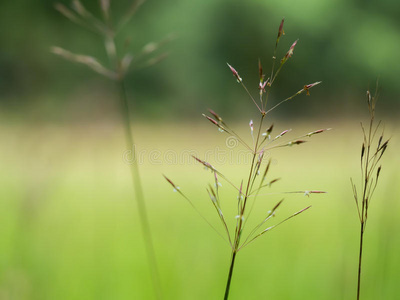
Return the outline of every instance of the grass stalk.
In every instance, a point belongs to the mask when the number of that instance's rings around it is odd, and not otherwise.
[[[367,102],[369,113],[369,123],[368,130],[365,129],[362,123],[361,124],[363,135],[363,141],[361,149],[360,167],[361,169],[361,192],[360,197],[357,191],[357,187],[351,178],[351,183],[353,191],[353,196],[356,204],[360,225],[360,239],[358,259],[357,278],[357,288],[356,299],[361,300],[361,288],[362,266],[362,258],[364,247],[364,235],[368,218],[368,212],[371,200],[377,185],[381,172],[381,165],[378,166],[382,157],[386,150],[389,142],[389,139],[383,142],[384,137],[384,133],[383,129],[377,142],[375,140],[377,132],[381,124],[380,120],[376,126],[375,123],[375,108],[378,95],[376,90],[375,96],[371,95],[370,91],[367,91]]]
[[[224,300],[227,300],[229,296],[230,289],[232,277],[234,266],[236,255],[237,254],[236,250],[232,250],[231,261],[228,275],[226,287],[225,291]]]
[[[117,83],[120,90],[120,104],[127,149],[131,151],[130,167],[136,202],[141,226],[142,234],[144,241],[148,262],[150,268],[154,291],[157,299],[162,299],[161,285],[157,262],[154,247],[145,201],[143,191],[136,152],[136,146],[134,142],[133,134],[131,128],[131,120],[129,112],[129,107],[127,99],[127,94],[125,84],[123,79],[120,79]]]
[[[363,246],[364,228],[364,223],[361,223],[360,241],[359,252],[358,272],[357,287],[357,300],[361,299],[360,298],[361,279],[362,258]]]
[[[256,160],[257,154],[258,145],[262,128],[262,124],[265,117],[265,113],[262,113],[260,124],[258,129],[256,142],[254,146],[253,156],[248,179],[246,186],[245,198],[243,204],[239,217],[238,225],[235,234],[235,241],[232,250],[231,261],[229,269],[228,277],[226,286],[224,300],[228,299],[231,282],[233,273],[236,256],[239,250],[240,244],[240,240],[244,222],[243,221],[243,217],[245,212],[248,196],[252,181],[254,168],[254,164]]]
[[[74,0],[71,9],[59,3],[54,7],[62,14],[73,22],[96,33],[103,38],[106,52],[110,62],[110,68],[103,65],[99,60],[94,57],[86,55],[76,54],[59,47],[53,47],[52,52],[70,61],[85,65],[100,74],[115,82],[119,91],[120,105],[121,114],[125,135],[126,147],[131,151],[131,156],[130,167],[135,198],[139,216],[141,229],[143,237],[155,295],[157,299],[162,299],[162,294],[161,283],[159,274],[147,210],[142,187],[137,157],[135,152],[136,148],[131,128],[132,127],[126,89],[124,81],[125,76],[131,66],[133,55],[127,52],[123,57],[119,57],[118,50],[115,41],[115,36],[120,30],[133,16],[145,0],[138,1],[134,1],[130,8],[122,19],[122,23],[115,29],[110,21],[110,1],[100,1],[100,6],[103,13],[104,20],[99,19],[88,11],[79,0]],[[145,46],[142,51],[137,57],[145,56],[156,50],[163,43],[160,43],[148,50]],[[149,59],[145,65],[150,65],[161,59],[157,58],[155,59]]]
[[[303,144],[306,141],[297,139],[284,142],[277,145],[273,143],[291,130],[285,130],[274,138],[270,137],[273,129],[273,124],[265,129],[264,124],[267,114],[283,103],[292,99],[305,92],[309,95],[309,90],[321,82],[317,82],[306,85],[296,93],[267,110],[267,102],[271,87],[276,77],[284,65],[292,55],[297,41],[293,43],[286,55],[280,60],[280,64],[276,72],[274,72],[278,41],[283,34],[283,19],[279,28],[274,54],[270,79],[266,79],[259,59],[259,104],[247,88],[239,74],[229,63],[227,64],[233,75],[249,97],[257,110],[260,118],[256,129],[251,119],[249,123],[251,139],[251,143],[246,142],[246,138],[241,137],[224,121],[222,117],[212,110],[208,110],[211,116],[202,114],[210,123],[217,127],[218,131],[233,137],[250,152],[252,157],[248,172],[241,181],[240,185],[235,184],[209,163],[196,157],[193,158],[214,174],[213,181],[215,185],[216,193],[210,183],[206,190],[220,218],[227,237],[231,250],[230,263],[225,288],[224,299],[228,300],[238,252],[258,238],[281,224],[307,210],[310,206],[298,211],[274,225],[265,228],[265,223],[274,216],[283,199],[273,206],[257,226],[251,230],[249,234],[243,235],[245,229],[257,196],[261,196],[260,191],[280,179],[266,180],[271,160],[267,164],[263,173],[259,172],[266,152],[270,149]],[[231,239],[229,228],[220,206],[221,200],[218,193],[219,177],[239,192],[237,199],[237,211],[234,234]],[[194,207],[194,202],[188,198],[172,180],[164,176],[170,185]],[[300,193],[307,196],[313,193],[325,193],[321,191],[298,191],[285,193]],[[320,129],[301,136],[306,138],[330,129]],[[202,216],[213,229],[219,234],[218,230]],[[251,209],[246,209],[249,204]]]

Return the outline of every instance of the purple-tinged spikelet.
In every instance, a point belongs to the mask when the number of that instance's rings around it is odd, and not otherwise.
[[[228,63],[227,64],[228,66],[232,72],[234,76],[237,80],[239,84],[240,83],[242,82],[242,78],[241,78],[236,70]]]
[[[310,84],[304,86],[303,91],[307,91],[306,92],[308,96],[310,95],[309,90],[311,88],[321,83],[321,81],[320,81],[318,82],[317,82]]]
[[[286,62],[293,54],[294,53],[294,49],[298,41],[297,39],[291,46],[290,48],[284,57],[281,61],[282,64]]]

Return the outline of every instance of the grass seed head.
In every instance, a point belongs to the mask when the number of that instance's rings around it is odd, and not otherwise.
[[[296,40],[291,46],[285,56],[282,58],[281,63],[282,64],[286,62],[291,56],[292,58],[293,52],[294,54],[294,49],[297,44],[298,40]]]
[[[309,137],[311,137],[311,136],[316,134],[323,133],[323,132],[331,130],[331,128],[325,128],[327,129],[322,129],[316,130],[307,134],[305,134]]]
[[[280,24],[278,32],[278,39],[283,35],[285,35],[283,28],[284,22],[284,18],[283,18]]]
[[[286,130],[285,130],[275,137],[275,140],[281,137],[290,131],[292,130],[290,129]]]
[[[110,0],[100,0],[100,2],[101,8],[107,20],[109,17],[109,12],[110,4]]]
[[[258,63],[259,69],[259,73],[260,83],[262,83],[264,79],[264,76],[262,67],[260,59],[259,59]]]
[[[172,182],[172,180],[171,180],[167,177],[164,175],[163,176],[167,181],[168,182],[171,184],[174,189],[174,193],[175,192],[180,189],[179,187]]]
[[[79,23],[79,20],[75,14],[69,9],[64,5],[60,3],[56,3],[54,6],[54,8],[64,16],[71,21],[72,21],[75,23]]]
[[[222,122],[222,118],[216,113],[212,110],[210,109],[207,110],[211,113],[209,114],[211,114],[220,122]]]
[[[274,125],[273,122],[268,129],[266,130],[266,134],[268,137],[271,133],[273,129]]]
[[[83,17],[87,16],[87,12],[85,8],[82,3],[78,0],[74,0],[72,3],[72,6],[75,11],[80,15]]]
[[[210,117],[204,114],[202,114],[203,116],[213,124],[217,126],[219,126],[219,123]]]
[[[242,78],[241,78],[236,70],[228,63],[227,64],[228,66],[232,72],[234,76],[237,80],[239,84],[240,83],[242,82]]]
[[[290,146],[294,145],[298,145],[308,142],[304,140],[294,140],[296,141],[292,141],[287,144]]]
[[[310,84],[304,86],[303,91],[307,91],[306,92],[308,96],[310,95],[309,90],[311,88],[321,83],[321,81],[320,81],[318,82],[317,82]]]

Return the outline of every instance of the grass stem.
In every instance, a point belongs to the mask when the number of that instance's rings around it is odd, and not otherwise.
[[[364,222],[361,223],[360,241],[359,258],[358,270],[358,274],[357,293],[357,300],[361,299],[360,298],[360,293],[361,279],[361,275],[362,257],[363,246],[364,228]]]
[[[381,170],[381,164],[378,168],[378,165],[386,149],[390,139],[387,140],[382,144],[384,136],[384,130],[383,130],[377,142],[375,139],[377,131],[381,124],[380,120],[377,125],[374,124],[375,116],[375,107],[378,95],[376,90],[375,96],[372,96],[369,90],[367,92],[367,101],[370,118],[368,130],[365,129],[362,123],[361,124],[363,135],[363,141],[361,151],[361,193],[360,198],[357,192],[357,189],[352,179],[351,181],[354,198],[356,204],[361,227],[360,230],[360,238],[357,281],[357,300],[360,300],[361,282],[362,258],[363,250],[364,234],[368,217],[368,210],[370,206],[370,202],[376,188]]]
[[[265,114],[261,114],[261,118],[259,126],[257,133],[256,141],[254,146],[252,163],[250,169],[249,176],[247,182],[245,196],[242,209],[241,209],[235,233],[235,239],[234,244],[232,250],[231,262],[229,270],[227,282],[224,299],[227,300],[229,295],[230,286],[233,272],[236,255],[240,247],[240,240],[244,224],[243,219],[244,214],[249,193],[251,188],[252,178],[254,170],[254,166],[257,155],[257,150],[260,139],[261,132],[263,121],[265,117]]]
[[[154,291],[157,299],[162,299],[161,285],[154,247],[147,212],[145,201],[144,199],[138,163],[135,151],[135,146],[131,126],[131,121],[129,113],[129,109],[125,85],[123,79],[119,79],[118,83],[120,91],[121,109],[126,140],[127,148],[131,150],[132,159],[130,166],[134,190],[142,232],[143,237],[146,249],[147,256],[152,278]]]
[[[233,272],[236,255],[237,253],[235,249],[232,250],[231,262],[230,266],[229,271],[226,288],[225,291],[224,300],[227,300],[229,296],[230,286]]]
[[[270,109],[266,111],[269,92],[272,84],[284,64],[292,54],[297,41],[294,42],[282,61],[278,69],[274,74],[277,47],[280,37],[284,34],[283,27],[284,20],[282,20],[278,32],[274,53],[271,73],[271,77],[265,80],[260,59],[258,64],[259,70],[259,81],[258,86],[259,102],[252,96],[236,70],[228,63],[227,64],[237,81],[244,89],[260,113],[260,121],[258,125],[258,131],[254,126],[253,119],[249,123],[252,144],[248,144],[234,131],[229,127],[219,115],[212,110],[209,110],[210,116],[203,114],[204,117],[221,131],[227,133],[251,152],[252,158],[247,179],[242,179],[239,187],[218,171],[209,163],[194,156],[192,157],[204,166],[207,170],[211,170],[214,176],[213,180],[215,185],[215,190],[211,184],[206,189],[224,227],[227,238],[231,247],[231,256],[229,270],[225,290],[224,299],[227,300],[229,296],[236,257],[238,252],[244,247],[259,237],[263,235],[284,222],[298,215],[311,207],[311,205],[291,215],[282,221],[276,224],[263,229],[260,233],[256,233],[270,218],[274,216],[283,199],[278,202],[272,210],[268,211],[267,216],[247,235],[242,236],[245,231],[246,224],[260,190],[279,180],[279,178],[275,178],[267,183],[264,182],[270,166],[271,160],[268,163],[262,176],[260,173],[260,168],[268,150],[274,148],[268,145],[276,140],[291,130],[286,130],[271,140],[271,133],[273,128],[273,124],[263,131],[263,123],[267,114],[281,104],[306,91],[309,96],[309,89],[320,83],[318,82],[306,85],[296,93],[290,97],[283,100]],[[222,212],[218,190],[219,183],[218,178],[224,179],[239,192],[237,206],[237,212],[235,225],[234,238],[232,238],[225,218]],[[171,180],[164,176],[168,183],[194,207],[193,203],[187,198]],[[303,144],[304,140],[294,140],[281,144],[274,147],[280,147]],[[303,137],[320,133],[330,129],[323,129],[311,132]],[[297,193],[302,193],[308,196],[310,193],[325,193],[322,191],[302,191]],[[258,188],[254,188],[256,181],[260,182]],[[251,206],[246,212],[247,203]]]

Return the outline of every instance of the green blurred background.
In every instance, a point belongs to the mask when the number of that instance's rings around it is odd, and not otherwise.
[[[306,115],[323,114],[352,116],[350,109],[357,103],[367,87],[374,84],[379,76],[385,98],[381,105],[389,112],[398,107],[400,65],[395,61],[400,44],[400,26],[398,16],[400,5],[399,1],[347,1],[341,0],[309,1],[195,1],[171,0],[167,1],[147,1],[129,25],[119,36],[119,44],[122,48],[126,40],[130,40],[129,51],[136,55],[146,43],[160,40],[172,32],[177,39],[159,50],[170,53],[169,58],[151,68],[131,74],[128,80],[129,87],[136,97],[135,102],[146,117],[191,116],[195,112],[209,106],[231,112],[240,112],[243,94],[229,84],[231,79],[227,74],[226,61],[235,66],[249,86],[256,81],[258,57],[263,63],[265,69],[269,69],[277,28],[282,17],[286,18],[285,27],[287,34],[281,41],[278,58],[282,57],[294,40],[300,38],[293,59],[286,67],[276,85],[276,98],[285,97],[305,84],[323,80],[323,87],[314,91],[316,97],[308,99]],[[107,111],[107,99],[93,99],[94,103],[86,107],[79,98],[86,93],[99,98],[112,88],[97,75],[84,67],[66,63],[49,53],[50,46],[56,45],[78,53],[95,56],[107,64],[102,40],[94,34],[75,25],[55,11],[51,0],[35,1],[2,1],[0,15],[1,39],[0,70],[1,105],[3,111],[18,112],[22,109],[30,115],[60,120],[60,111],[75,110],[75,105],[90,111],[93,118],[103,109]],[[131,1],[113,1],[113,19],[118,19],[130,5]],[[284,112],[298,117],[298,110],[305,103],[295,103],[286,107]],[[101,16],[97,0],[83,2],[94,14]]]
[[[199,156],[243,150],[226,148],[226,135],[219,133],[200,116],[209,107],[222,115],[250,141],[248,121],[257,118],[257,112],[226,66],[227,61],[237,69],[250,90],[257,96],[258,57],[268,71],[280,20],[285,17],[285,36],[281,38],[278,59],[284,55],[294,40],[300,38],[293,55],[281,72],[271,96],[272,103],[291,95],[306,84],[322,80],[322,84],[312,89],[310,98],[303,95],[277,109],[267,122],[275,122],[276,131],[293,128],[292,137],[321,128],[334,128],[303,146],[271,152],[274,162],[271,176],[284,178],[270,190],[275,193],[296,190],[326,190],[329,194],[306,197],[299,195],[288,196],[275,221],[311,204],[313,208],[269,234],[240,253],[232,282],[231,299],[355,299],[359,224],[349,181],[350,175],[358,180],[360,147],[362,140],[359,121],[367,121],[365,90],[379,79],[381,95],[377,116],[384,121],[391,144],[384,162],[381,182],[374,199],[366,235],[362,299],[396,299],[400,293],[397,274],[400,267],[398,235],[399,159],[396,155],[400,87],[397,82],[400,71],[396,56],[400,45],[400,1],[312,1],[148,0],[118,37],[118,44],[133,53],[139,53],[144,45],[173,34],[176,38],[157,50],[156,54],[169,53],[168,57],[156,65],[129,73],[126,79],[138,149],[143,159],[140,166],[166,299],[221,299],[228,270],[230,249],[165,182],[160,174],[166,173],[189,195],[207,218],[219,225],[204,188],[214,178],[191,160],[178,161],[190,150]],[[70,63],[50,53],[50,46],[57,45],[77,53],[95,56],[106,65],[107,60],[102,41],[98,36],[73,24],[53,9],[54,1],[1,1],[0,8],[0,158],[0,299],[154,299],[127,163],[123,160],[125,145],[118,107],[118,95],[113,83],[81,65]],[[246,163],[220,162],[215,155],[209,159],[239,184],[247,171]],[[226,216],[234,223],[236,193],[224,185]],[[280,194],[260,200],[254,217],[254,223],[280,199]],[[132,2],[112,1],[112,18],[117,20]],[[82,2],[93,14],[101,16],[97,0]]]

